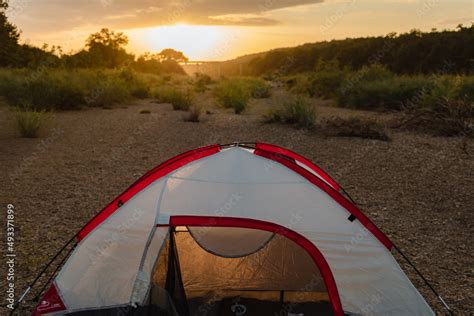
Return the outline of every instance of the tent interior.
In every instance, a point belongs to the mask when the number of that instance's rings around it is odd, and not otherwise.
[[[161,311],[170,315],[293,315],[333,315],[325,285],[318,268],[307,252],[294,242],[279,234],[255,229],[219,227],[172,227],[169,236],[162,247],[153,272],[153,284],[148,296],[148,306],[159,306]]]

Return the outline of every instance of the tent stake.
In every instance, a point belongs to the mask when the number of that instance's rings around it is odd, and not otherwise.
[[[402,249],[398,248],[394,243],[394,248],[398,251],[407,262],[414,270],[429,288],[441,303],[445,309],[449,312],[450,315],[454,315],[453,311],[440,295],[438,293],[430,283],[424,276],[409,259],[401,250]]]

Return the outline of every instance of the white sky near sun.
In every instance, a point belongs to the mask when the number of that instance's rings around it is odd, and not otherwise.
[[[46,43],[53,45],[61,45],[65,51],[78,50],[83,47],[88,34],[105,27],[126,33],[131,38],[127,49],[137,54],[148,51],[153,52],[169,47],[183,51],[192,60],[222,60],[279,47],[286,47],[311,42],[352,37],[384,35],[393,32],[406,32],[415,28],[427,31],[433,29],[453,29],[459,24],[470,25],[474,20],[474,1],[470,0],[267,0],[166,0],[77,0],[73,2],[56,0],[10,0],[9,18],[22,30],[22,40],[37,46]]]

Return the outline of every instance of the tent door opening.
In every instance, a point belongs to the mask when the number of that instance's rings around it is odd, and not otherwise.
[[[170,315],[177,314],[185,316],[204,315],[208,316],[219,315],[236,315],[240,316],[253,315],[333,315],[332,309],[324,281],[317,266],[307,252],[299,245],[282,235],[257,229],[230,227],[206,227],[178,226],[170,228],[170,234],[157,260],[153,274],[153,282],[150,294],[150,303],[154,305],[164,303],[152,301],[162,297],[163,288],[173,303],[166,302]]]

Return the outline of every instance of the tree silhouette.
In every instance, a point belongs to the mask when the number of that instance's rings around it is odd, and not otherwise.
[[[76,62],[80,65],[95,67],[116,68],[134,60],[134,56],[127,53],[124,48],[128,43],[128,37],[124,34],[120,32],[117,33],[104,27],[99,32],[91,34],[86,41],[87,53],[81,52],[75,55],[77,58]]]
[[[8,20],[6,15],[6,11],[8,8],[8,1],[4,0],[0,0],[0,66],[7,66],[13,64],[17,61],[18,57],[18,41],[20,35],[18,29],[12,24]]]
[[[177,51],[171,48],[166,48],[161,51],[158,55],[158,56],[161,60],[162,61],[174,61],[178,63],[182,62],[187,63],[189,59],[180,51]]]
[[[124,33],[120,32],[117,33],[107,28],[102,28],[99,32],[91,34],[86,41],[86,46],[90,49],[96,46],[105,46],[114,49],[118,49],[122,48],[128,44],[128,37]]]

